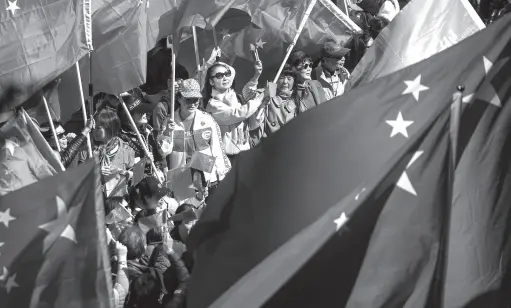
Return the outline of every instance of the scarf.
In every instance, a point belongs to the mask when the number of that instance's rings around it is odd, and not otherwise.
[[[99,147],[99,155],[100,165],[103,166],[107,166],[111,165],[111,163],[114,157],[117,153],[120,147],[120,142],[118,138],[114,137],[111,141],[106,144]]]

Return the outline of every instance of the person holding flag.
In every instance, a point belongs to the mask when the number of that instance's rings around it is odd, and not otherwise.
[[[202,187],[197,187],[200,191],[207,188],[211,194],[220,182],[231,168],[231,164],[223,147],[220,127],[211,115],[199,109],[200,103],[202,96],[199,83],[194,79],[187,79],[181,83],[176,96],[176,100],[179,104],[174,121],[170,120],[167,128],[173,132],[167,135],[172,136],[173,151],[169,156],[170,165],[168,169],[174,169],[189,164],[193,171],[200,173],[202,180]]]
[[[346,57],[350,50],[341,46],[342,45],[333,40],[329,40],[324,45],[321,50],[322,57],[321,57],[319,65],[315,67],[312,73],[312,79],[320,82],[325,93],[326,100],[329,100],[343,94],[345,90],[345,86],[350,76],[349,72],[344,66]]]

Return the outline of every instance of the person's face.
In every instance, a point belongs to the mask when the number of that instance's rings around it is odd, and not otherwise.
[[[65,134],[60,134],[59,136],[58,134],[58,139],[61,150],[63,150],[67,148],[68,142],[67,138]]]
[[[144,113],[139,112],[135,111],[132,116],[134,121],[137,125],[137,126],[145,124],[147,124],[148,120],[147,119],[147,115]]]
[[[213,88],[214,88],[219,91],[224,91],[230,89],[233,81],[231,77],[231,73],[226,67],[222,66],[217,66],[212,69],[210,77],[209,75],[209,81]]]
[[[194,220],[184,221],[179,226],[179,231],[182,239],[185,240],[193,227],[197,221],[197,219],[192,219]]]
[[[305,80],[310,80],[311,78],[312,67],[312,63],[308,60],[306,60],[300,64],[296,66],[296,68],[300,76]]]
[[[185,98],[180,96],[178,99],[180,105],[182,110],[186,110],[191,113],[195,113],[199,106],[199,103],[200,99],[196,98]]]
[[[328,70],[332,72],[340,70],[344,65],[345,63],[345,57],[340,58],[342,59],[330,58],[324,58],[323,60],[323,64]]]
[[[284,92],[287,91],[292,91],[294,83],[294,77],[290,75],[281,75],[277,81],[277,87],[278,91]]]

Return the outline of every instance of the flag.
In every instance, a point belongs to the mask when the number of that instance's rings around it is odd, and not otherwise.
[[[0,62],[0,84],[4,85],[13,84],[24,87],[28,87],[27,96],[31,95],[64,72],[82,57],[87,54],[83,24],[83,2],[75,0],[49,0],[44,2],[30,1],[5,1],[0,4],[0,52],[2,60]],[[7,88],[3,85],[0,94]]]
[[[230,172],[218,187],[191,233],[186,246],[197,255],[193,278],[189,285],[190,308],[209,306],[240,279],[297,234],[303,232],[331,208],[348,196],[363,193],[364,188],[369,191],[371,180],[380,178],[376,176],[411,148],[450,106],[452,96],[461,81],[469,91],[475,91],[491,70],[487,70],[486,56],[494,60],[502,53],[509,53],[508,46],[511,35],[511,15],[473,36],[433,57],[360,87],[307,112],[284,127],[252,150],[240,154]],[[337,282],[339,293],[349,294],[349,287]],[[414,184],[411,170],[407,177],[417,193],[421,184]],[[211,284],[206,277],[222,277]],[[341,245],[342,249],[349,254],[350,245]],[[404,284],[408,289],[415,285]],[[428,165],[422,165],[425,171]],[[392,295],[382,294],[387,298]]]
[[[190,161],[190,168],[193,168],[204,172],[211,173],[214,167],[216,158],[212,156],[198,152],[194,152]]]
[[[45,179],[0,198],[0,238],[2,242],[0,260],[2,271],[0,287],[0,302],[3,307],[29,307],[34,306],[57,307],[96,307],[109,308],[114,306],[111,301],[112,287],[109,258],[107,249],[104,215],[103,199],[101,190],[99,170],[92,159],[84,164],[53,177]]]
[[[254,71],[253,66],[254,59],[252,51],[256,48],[264,67],[260,81],[273,80],[284,58],[287,48],[293,41],[308,5],[310,4],[310,0],[252,0],[243,6],[239,5],[235,7],[246,11],[252,16],[252,25],[236,33],[232,33],[227,27],[223,30],[231,37],[222,45],[222,50],[229,59],[239,58],[233,63],[237,71],[237,86],[242,87],[252,78]],[[302,50],[314,58],[318,58],[322,44],[329,39],[334,39],[343,44],[349,39],[351,32],[348,27],[339,20],[326,8],[318,3],[313,9],[295,46],[295,50]]]
[[[94,48],[90,62],[88,57],[83,59],[80,64],[81,68],[82,84],[89,84],[90,68],[92,62],[92,82],[95,93],[102,92],[116,95],[141,85],[145,83],[147,58],[147,6],[148,0],[112,0],[105,3],[95,11],[92,17],[92,36]],[[84,93],[86,97],[89,93]]]
[[[105,222],[107,225],[110,224],[115,224],[123,222],[132,217],[131,213],[123,206],[119,204],[117,204],[113,210],[105,217]]]
[[[410,65],[414,64],[454,45],[484,28],[484,24],[478,16],[471,5],[465,0],[414,0],[401,10],[389,25],[382,30],[371,46],[366,52],[353,72],[347,87],[352,88],[389,74]]]
[[[4,195],[8,193],[22,188],[38,181],[56,174],[57,171],[64,170],[59,163],[55,154],[26,113],[20,112],[17,117],[12,118],[0,128],[0,195]]]
[[[169,189],[173,192],[174,196],[173,197],[179,202],[183,201],[196,195],[195,189],[192,177],[192,172],[189,166],[185,166],[169,170],[167,177],[169,179],[167,184]]]
[[[178,9],[182,2],[182,0],[166,0],[152,1],[148,0],[147,21],[147,50],[152,49],[159,40],[172,34],[176,23],[176,19],[180,16],[178,14]]]
[[[34,102],[28,102],[24,103],[30,105],[34,104],[36,106],[26,111],[30,117],[34,118],[37,122],[41,124],[49,121],[45,106],[44,105],[43,96],[45,97],[47,102],[51,117],[53,120],[60,121],[61,117],[60,106],[59,94],[58,89],[60,82],[60,78],[58,78],[45,85],[40,93],[37,93],[30,98],[30,100],[34,100]]]
[[[140,159],[140,161],[133,166],[133,176],[131,186],[135,186],[145,177],[144,170],[147,162],[146,159]]]
[[[453,187],[453,202],[450,217],[449,232],[445,279],[445,293],[442,307],[507,307],[511,305],[507,290],[510,288],[511,276],[509,271],[510,257],[509,252],[511,248],[509,241],[511,189],[509,146],[510,142],[509,129],[511,125],[511,97],[509,72],[511,68],[511,45],[508,38],[507,47],[502,53],[489,53],[484,60],[486,64],[485,69],[491,67],[484,82],[475,90],[467,87],[466,94],[475,93],[472,100],[464,104],[466,109],[461,119],[460,134],[469,134],[461,145],[464,150],[459,156]]]

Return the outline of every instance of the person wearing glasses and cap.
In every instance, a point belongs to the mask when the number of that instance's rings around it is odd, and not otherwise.
[[[185,165],[189,163],[194,153],[198,152],[214,158],[213,169],[209,172],[202,170],[194,170],[195,174],[200,173],[202,180],[202,187],[195,187],[200,191],[208,187],[210,195],[230,169],[231,165],[223,147],[220,127],[211,115],[199,109],[201,102],[202,96],[199,83],[193,78],[182,81],[176,95],[176,101],[180,104],[176,111],[174,121],[169,120],[168,130],[174,132],[169,136],[172,136],[172,152],[169,156],[170,165],[168,169],[174,169]]]
[[[346,55],[349,53],[349,49],[343,47],[335,41],[329,40],[324,45],[321,50],[321,57],[320,64],[312,71],[312,79],[317,80],[321,84],[324,91],[326,100],[332,99],[343,94],[345,89],[345,85],[348,80],[350,75],[347,69],[344,67]]]

